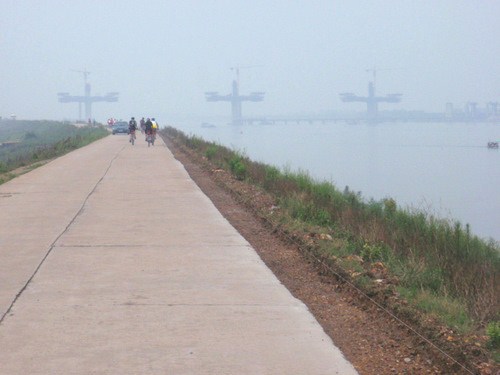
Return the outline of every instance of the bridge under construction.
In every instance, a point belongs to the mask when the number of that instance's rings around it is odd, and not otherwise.
[[[88,75],[91,73],[85,70],[76,72],[83,73],[84,81],[84,94],[79,96],[71,95],[66,92],[62,92],[58,93],[59,102],[64,103],[72,103],[74,102],[79,104],[79,115],[78,120],[82,121],[82,103],[85,107],[85,121],[90,121],[92,118],[92,104],[96,102],[117,102],[119,93],[115,92],[111,92],[103,96],[91,96],[91,86],[88,80]]]

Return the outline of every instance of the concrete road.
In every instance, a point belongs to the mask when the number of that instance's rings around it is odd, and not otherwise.
[[[221,215],[195,184],[161,141],[149,149],[140,135],[135,147],[129,144],[126,136],[114,135],[69,154],[0,186],[0,374],[327,374],[356,374],[304,305],[287,291],[263,263],[253,249]]]

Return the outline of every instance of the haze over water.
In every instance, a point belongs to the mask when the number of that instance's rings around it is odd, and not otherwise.
[[[230,93],[237,66],[240,74],[240,93],[265,92],[263,102],[243,104],[243,116],[266,117],[365,110],[363,103],[343,103],[338,94],[366,95],[368,80],[376,81],[377,95],[402,94],[401,103],[384,103],[379,110],[444,112],[447,102],[460,111],[469,102],[477,103],[478,109],[500,100],[500,46],[498,42],[500,2],[493,0],[451,0],[429,1],[401,0],[182,0],[129,0],[113,1],[91,0],[1,0],[0,25],[0,116],[4,118],[74,120],[80,117],[78,102],[58,102],[58,92],[74,98],[84,94],[88,78],[88,94],[99,97],[118,92],[118,102],[95,102],[90,116],[103,123],[109,118],[155,117],[161,125],[168,123],[246,151],[251,158],[277,165],[308,170],[312,176],[333,181],[341,190],[346,185],[376,199],[392,196],[402,203],[452,216],[471,224],[474,232],[499,239],[499,153],[484,147],[489,140],[500,140],[498,124],[381,124],[377,125],[315,124],[264,125],[233,127],[217,123],[214,129],[200,128],[200,122],[175,122],[174,118],[221,118],[230,114],[229,103],[207,102],[204,92]]]
[[[241,93],[265,92],[264,102],[244,106],[244,116],[262,116],[329,111],[362,110],[362,105],[341,103],[339,93],[351,92],[357,95],[366,95],[368,80],[373,78],[372,68],[377,68],[376,84],[377,94],[402,93],[402,103],[386,105],[380,109],[442,111],[448,101],[460,109],[469,101],[477,102],[480,108],[490,101],[500,101],[500,46],[498,42],[500,2],[495,0],[444,0],[434,1],[396,0],[143,0],[104,1],[100,0],[1,0],[0,25],[0,73],[2,85],[0,92],[0,116],[7,117],[15,113],[18,119],[77,119],[80,106],[75,102],[59,103],[57,94],[83,95],[85,71],[91,88],[91,95],[105,95],[110,92],[119,92],[119,102],[95,102],[91,116],[103,122],[110,117],[129,119],[131,115],[155,117],[161,124],[170,121],[173,116],[225,116],[229,112],[226,104],[206,102],[204,92],[214,91],[224,95],[230,92],[235,67],[240,67]]]
[[[229,125],[225,123],[214,123],[217,127],[207,128],[192,121],[179,121],[174,126],[189,134],[194,134],[244,152],[251,159],[264,162],[281,168],[288,167],[294,171],[301,170],[308,171],[312,178],[332,182],[342,191],[346,185],[353,191],[361,191],[364,198],[384,199],[391,196],[401,205],[425,211],[436,216],[458,220],[463,224],[469,223],[473,233],[485,238],[500,240],[500,151],[486,148],[487,141],[500,140],[500,125],[492,123],[383,123],[375,124],[315,123],[260,125]]]

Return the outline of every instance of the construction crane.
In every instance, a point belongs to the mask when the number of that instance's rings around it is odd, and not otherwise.
[[[90,75],[90,72],[86,70],[86,69],[85,67],[83,71],[77,70],[70,70],[73,72],[82,73],[84,78],[84,84],[87,84],[88,79],[88,75]]]
[[[263,67],[263,65],[250,65],[248,66],[240,66],[230,67],[230,71],[231,70],[236,72],[236,81],[238,84],[239,86],[239,81],[240,75],[239,70],[242,69],[246,69],[259,67]]]
[[[382,69],[378,69],[375,67],[374,67],[370,69],[366,69],[364,70],[368,73],[372,73],[373,79],[373,86],[375,87],[376,85],[376,81],[377,71],[390,71],[395,69],[388,68]]]

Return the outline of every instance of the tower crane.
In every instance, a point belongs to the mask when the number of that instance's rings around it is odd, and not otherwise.
[[[90,72],[86,70],[86,69],[85,67],[83,71],[78,70],[74,70],[72,69],[71,71],[79,73],[82,73],[84,78],[84,84],[87,84],[88,78],[88,77],[90,74]]]
[[[230,67],[230,71],[231,70],[236,72],[236,81],[239,87],[240,68],[241,69],[246,69],[259,67],[263,67],[263,65],[250,65],[246,66],[238,66]]]

